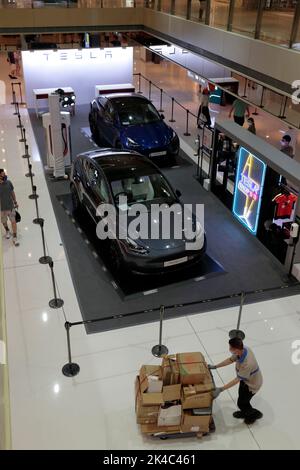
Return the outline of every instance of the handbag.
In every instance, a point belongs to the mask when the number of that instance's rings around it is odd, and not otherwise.
[[[20,213],[16,210],[15,211],[15,217],[16,223],[19,223],[21,221],[21,217]]]

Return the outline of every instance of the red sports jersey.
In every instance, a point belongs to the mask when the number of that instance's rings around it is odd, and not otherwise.
[[[290,218],[294,207],[295,201],[296,201],[298,197],[293,194],[283,194],[281,193],[276,196],[273,200],[276,204],[275,214],[275,218]]]

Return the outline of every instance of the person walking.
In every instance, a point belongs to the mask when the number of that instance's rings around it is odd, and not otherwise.
[[[14,51],[13,53],[12,51],[7,53],[7,61],[10,65],[10,71],[9,75],[10,79],[17,79],[16,72],[16,67]]]
[[[229,340],[229,350],[232,354],[231,357],[216,365],[208,365],[209,369],[216,369],[236,363],[236,378],[231,381],[222,387],[216,388],[213,392],[213,397],[217,398],[221,392],[239,384],[239,391],[237,404],[239,411],[234,412],[233,416],[238,419],[244,419],[245,424],[252,424],[258,419],[262,418],[263,414],[258,410],[252,407],[250,402],[254,396],[262,386],[263,380],[261,372],[254,354],[250,348],[245,346],[240,338],[234,338]]]
[[[248,125],[248,129],[247,130],[252,133],[256,135],[256,131],[255,122],[253,118],[252,117],[248,117],[247,121]]]
[[[202,92],[200,100],[200,104],[197,117],[197,124],[198,128],[201,128],[204,124],[210,127],[211,127],[211,119],[209,109],[209,92],[208,88],[204,88]]]
[[[11,238],[10,237],[10,233],[8,225],[8,219],[10,220],[12,228],[13,234],[13,244],[16,246],[20,246],[17,237],[17,229],[15,209],[18,207],[18,203],[17,203],[13,185],[8,179],[4,169],[0,169],[0,201],[1,221],[5,229],[7,239]]]
[[[237,98],[233,103],[232,107],[229,113],[229,118],[231,118],[232,112],[234,117],[234,121],[241,126],[243,126],[245,119],[245,113],[247,113],[247,117],[249,118],[250,117],[250,113],[249,109],[248,104],[241,100]]]

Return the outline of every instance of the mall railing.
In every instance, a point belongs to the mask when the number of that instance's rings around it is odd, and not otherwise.
[[[2,238],[0,235],[0,450],[9,450],[11,447],[11,437],[10,414],[9,384],[7,349],[6,321],[4,288],[2,248]]]
[[[156,99],[157,105],[159,102],[159,112],[164,112],[163,105],[163,100],[166,107],[167,106],[170,113],[170,117],[169,122],[173,123],[176,122],[175,116],[176,110],[176,106],[184,111],[184,116],[180,115],[178,116],[181,126],[181,134],[187,137],[191,136],[190,129],[190,116],[193,120],[192,128],[194,132],[193,132],[196,138],[197,119],[197,115],[192,112],[172,96],[170,95],[160,87],[141,73],[134,73],[133,75],[137,80],[137,93],[143,93],[142,88],[142,79],[144,82],[144,93],[148,95],[148,99],[152,101]],[[158,95],[153,95],[154,88],[158,91]],[[162,99],[165,97],[165,100]]]
[[[222,29],[249,37],[300,51],[300,1],[290,0],[190,0],[72,0],[0,0],[0,8],[42,8],[47,7],[78,8],[129,8],[144,7],[204,24],[216,28]]]
[[[261,109],[275,117],[280,119],[286,124],[300,129],[300,123],[299,104],[293,103],[291,96],[283,92],[280,93],[245,77],[233,72],[232,77],[239,80],[239,95],[234,94],[232,91],[223,89],[223,91],[237,98],[244,99],[249,105],[254,107],[253,115],[259,115],[258,110]],[[172,97],[161,88],[146,77],[140,73],[134,73],[138,80],[137,85],[138,92],[141,92],[142,80],[147,84],[144,92],[151,100],[153,88],[156,88],[160,94],[159,99],[156,95],[156,103],[159,104],[159,111],[162,112],[162,105],[163,95],[169,99],[171,103],[171,115],[170,122],[174,122],[174,106],[175,104],[185,110],[186,115],[186,119],[184,136],[190,136],[190,125],[189,118],[195,118],[196,120],[192,126],[195,129],[197,125],[197,116],[192,112],[180,104],[176,99]],[[207,76],[202,78],[207,80]],[[218,85],[217,86],[222,89],[222,86]]]

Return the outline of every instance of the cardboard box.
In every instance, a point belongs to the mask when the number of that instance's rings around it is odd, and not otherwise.
[[[169,361],[171,369],[171,375],[170,384],[172,385],[181,383],[180,382],[180,373],[179,366],[177,362],[175,354],[171,356],[169,356]]]
[[[141,425],[141,431],[142,433],[151,434],[158,434],[171,433],[175,433],[180,432],[180,426],[162,426],[158,427],[157,425],[153,424],[145,424]]]
[[[202,408],[208,408],[211,406],[212,402],[212,397],[211,392],[207,392],[209,393],[200,393],[195,395],[187,396],[182,395],[182,407],[185,411],[185,409]]]
[[[155,418],[157,422],[157,418],[160,410],[160,405],[144,406],[142,404],[141,397],[139,397],[137,401],[136,412],[138,418],[143,418],[147,419],[151,418],[151,419]]]
[[[137,417],[136,422],[141,425],[150,424],[157,425],[157,416],[155,417],[149,418],[141,417]]]
[[[141,393],[140,379],[137,375],[135,382],[135,409],[137,413],[139,408],[142,406],[142,407],[153,406],[158,405],[159,406],[164,403],[163,397],[163,393],[146,393],[148,392]]]
[[[171,369],[168,356],[164,356],[162,360],[162,375],[163,385],[170,385],[171,381]]]
[[[162,392],[163,385],[163,381],[158,379],[158,377],[156,376],[148,376],[148,387],[146,391],[148,393],[158,393]]]
[[[160,408],[157,424],[159,427],[164,426],[176,426],[181,424],[181,417],[182,409],[181,405],[174,405],[167,408]]]
[[[142,393],[141,396],[141,402],[142,406],[160,405],[164,403],[163,396],[163,394],[161,393]]]
[[[179,369],[175,355],[170,355],[163,357],[162,364],[162,373],[163,385],[171,385],[180,383],[180,380]]]
[[[183,387],[183,391],[184,397],[195,395],[200,393],[204,393],[211,392],[214,388],[212,381],[211,382],[206,384],[207,383],[202,384],[185,386]]]
[[[198,384],[202,383],[207,376],[207,367],[202,354],[198,352],[192,353],[180,353],[176,355],[179,368],[180,376],[180,380],[182,384]]]
[[[176,385],[171,385],[163,386],[163,392],[162,390],[164,402],[179,400],[181,399],[181,384],[174,384]]]
[[[149,385],[149,378],[152,377],[157,377],[159,381],[160,380],[162,379],[162,370],[161,366],[157,365],[143,365],[140,370],[139,376],[140,378],[140,383],[141,393],[145,392],[148,389]]]
[[[211,418],[211,415],[197,416],[192,415],[192,411],[184,411],[182,417],[182,421],[181,428],[182,432],[205,432],[203,433],[209,432],[209,426]]]

